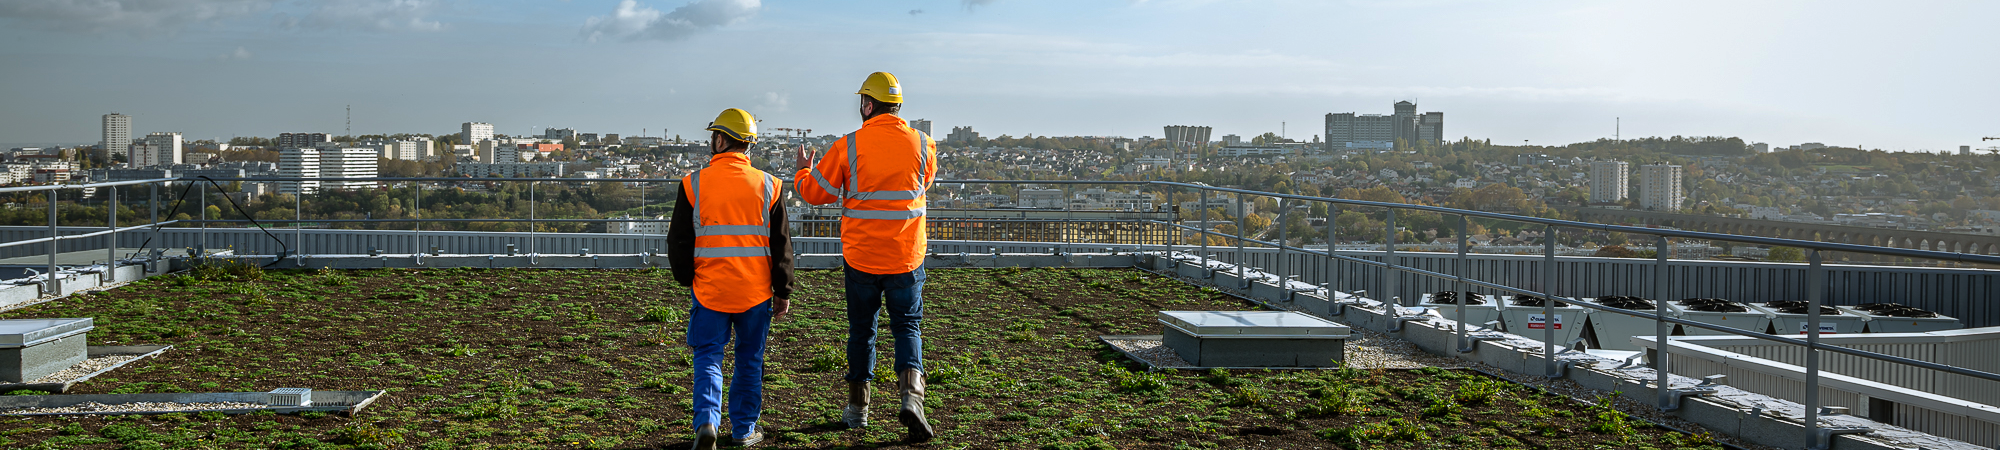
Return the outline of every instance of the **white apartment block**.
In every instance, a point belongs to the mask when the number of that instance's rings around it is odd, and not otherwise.
[[[101,122],[102,127],[100,143],[104,156],[119,155],[127,154],[128,147],[133,143],[131,136],[131,117],[117,113],[102,115]]]
[[[320,187],[324,189],[371,189],[377,187],[377,181],[341,181],[332,179],[347,178],[369,178],[376,177],[378,173],[378,150],[370,148],[334,146],[330,145],[319,148],[319,162],[320,176],[327,180],[322,180]]]
[[[550,177],[561,177],[565,175],[565,163],[551,162],[530,163],[514,162],[512,163],[460,163],[453,166],[460,175],[476,178],[496,177],[509,178]]]
[[[1666,164],[1641,165],[1641,195],[1640,202],[1642,208],[1664,210],[1678,210],[1684,202],[1685,196],[1682,187],[1682,166]]]
[[[173,165],[183,163],[184,145],[181,133],[175,132],[155,132],[147,135],[141,144],[133,146],[133,150],[128,157],[128,165],[132,167],[143,167]]]
[[[320,177],[320,149],[311,147],[285,148],[280,150],[279,173],[281,177],[290,178],[315,178]],[[279,183],[279,192],[292,195],[317,193],[320,187],[320,181],[285,181]]]
[[[475,145],[481,141],[492,139],[494,134],[494,128],[492,124],[479,122],[468,122],[461,125],[461,143],[471,145]]]
[[[423,138],[417,138],[413,140],[373,140],[361,142],[359,146],[375,149],[378,153],[378,157],[386,159],[415,161],[423,159],[427,156],[431,141]]]
[[[479,161],[485,163],[513,163],[521,161],[521,156],[517,144],[490,139],[476,143],[476,156]]]
[[[1596,161],[1591,164],[1590,203],[1609,203],[1622,201],[1628,197],[1629,181],[1628,169],[1629,165],[1621,161]]]

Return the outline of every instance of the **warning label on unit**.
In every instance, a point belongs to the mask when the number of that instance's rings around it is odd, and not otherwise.
[[[1528,323],[1527,328],[1532,329],[1545,329],[1547,320],[1545,315],[1541,314],[1530,314],[1528,317]],[[1557,314],[1554,321],[1554,329],[1563,329],[1563,315]]]
[[[1820,334],[1838,334],[1838,323],[1820,323]],[[1807,334],[1809,328],[1807,322],[1799,322],[1798,334]]]

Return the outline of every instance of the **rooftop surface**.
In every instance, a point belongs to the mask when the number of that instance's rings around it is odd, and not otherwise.
[[[390,390],[389,396],[355,416],[193,413],[152,416],[0,417],[0,447],[17,448],[683,448],[689,440],[689,353],[683,342],[688,294],[663,270],[386,269],[359,271],[192,271],[0,314],[0,318],[95,317],[98,328],[90,337],[92,345],[173,344],[173,351],[80,384],[74,393],[266,391],[290,386],[325,390]],[[926,287],[926,340],[931,416],[942,436],[929,444],[905,445],[887,407],[879,408],[874,427],[854,431],[838,426],[845,324],[838,271],[803,271],[793,315],[773,325],[763,425],[774,438],[769,448],[1158,448],[1515,448],[1720,449],[1705,438],[1649,427],[1603,405],[1590,406],[1467,371],[1360,369],[1305,371],[1147,372],[1096,340],[1099,335],[1158,334],[1158,310],[1255,310],[1256,304],[1137,270],[1039,269],[935,269]],[[877,383],[876,399],[893,398],[889,383]],[[886,353],[879,378],[890,379]]]

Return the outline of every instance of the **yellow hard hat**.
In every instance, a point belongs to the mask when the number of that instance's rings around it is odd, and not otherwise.
[[[903,103],[903,93],[898,80],[894,75],[886,72],[874,72],[867,77],[857,94],[866,95],[875,99],[880,102],[895,103],[899,104]]]
[[[756,121],[752,115],[746,111],[736,108],[731,108],[725,110],[714,119],[706,129],[712,131],[719,131],[733,138],[744,142],[755,143],[757,134]]]

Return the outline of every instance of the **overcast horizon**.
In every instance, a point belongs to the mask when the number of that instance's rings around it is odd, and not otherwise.
[[[1951,151],[2000,133],[1987,109],[2000,95],[1991,79],[1996,46],[1989,30],[2000,3],[1733,2],[1269,1],[1147,0],[1086,2],[1003,0],[808,2],[781,0],[515,0],[40,0],[0,4],[5,107],[0,107],[0,143],[95,143],[100,115],[114,111],[133,116],[133,135],[175,130],[194,140],[298,132],[345,133],[345,107],[353,107],[353,134],[451,133],[467,120],[494,123],[499,134],[521,135],[554,126],[592,133],[694,136],[721,109],[741,106],[760,117],[763,127],[811,128],[815,135],[843,133],[858,126],[852,94],[870,71],[896,72],[910,97],[904,117],[931,119],[938,135],[967,124],[983,134],[1160,136],[1162,125],[1212,125],[1215,137],[1279,132],[1309,142],[1329,112],[1388,114],[1394,100],[1416,100],[1420,112],[1445,112],[1445,136],[1552,146],[1612,137],[1619,117],[1623,136],[1733,136],[1778,147],[1808,142],[1908,151]]]

